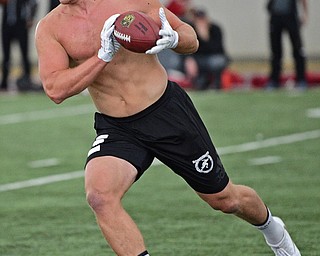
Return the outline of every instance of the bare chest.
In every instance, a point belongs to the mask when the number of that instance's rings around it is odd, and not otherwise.
[[[76,15],[66,15],[61,22],[62,28],[59,26],[58,40],[62,45],[72,60],[76,62],[80,63],[96,54],[100,46],[100,34],[105,21],[112,15],[116,13],[121,13],[130,10],[139,10],[148,12],[148,5],[144,1],[141,3],[132,2],[127,0],[112,0],[108,1],[100,1],[88,14]]]
[[[77,62],[81,62],[93,56],[97,52],[100,47],[100,32],[103,25],[103,21],[95,21],[79,20],[76,22],[72,22],[69,26],[65,28],[59,39],[59,40],[72,60]]]

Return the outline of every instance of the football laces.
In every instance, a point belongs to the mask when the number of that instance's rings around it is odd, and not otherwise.
[[[130,43],[131,41],[131,36],[129,35],[124,34],[119,32],[120,31],[114,30],[114,36],[119,39]]]

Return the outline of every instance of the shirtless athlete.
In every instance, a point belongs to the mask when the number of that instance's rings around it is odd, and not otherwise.
[[[280,220],[273,217],[255,191],[245,186],[235,185],[230,181],[216,152],[208,133],[187,94],[177,85],[168,80],[165,70],[158,61],[156,53],[168,47],[181,54],[190,54],[196,51],[198,47],[197,37],[193,29],[169,11],[157,0],[60,0],[60,5],[39,22],[36,32],[36,44],[39,61],[39,73],[46,93],[51,100],[58,104],[87,88],[98,111],[95,115],[95,126],[97,137],[88,155],[85,173],[85,185],[87,200],[95,214],[99,225],[106,240],[117,255],[126,256],[149,255],[140,232],[131,218],[122,206],[121,199],[130,187],[150,165],[155,157],[162,161],[189,184],[203,200],[216,210],[235,215],[256,226],[263,234],[268,244],[276,255],[285,255],[296,256],[300,254]],[[162,28],[158,45],[143,54],[133,53],[119,46],[112,35],[113,24],[118,14],[130,10],[135,10],[144,12],[151,16]]]

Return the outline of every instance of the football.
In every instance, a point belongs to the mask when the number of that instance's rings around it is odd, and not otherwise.
[[[115,22],[114,35],[117,41],[125,48],[131,51],[138,53],[143,53],[150,49],[156,45],[156,41],[160,38],[159,33],[160,28],[153,19],[149,16],[141,12],[133,11],[129,11],[120,15]]]

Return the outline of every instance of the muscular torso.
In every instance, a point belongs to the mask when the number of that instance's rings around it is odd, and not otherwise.
[[[165,89],[167,82],[167,76],[165,70],[160,64],[156,56],[152,55],[133,53],[123,48],[121,48],[110,63],[105,67],[95,80],[88,88],[91,96],[98,110],[105,114],[118,117],[128,116],[136,113],[144,109],[161,97]],[[122,13],[129,10],[138,10],[146,12],[156,20],[160,24],[157,12],[151,12],[147,1],[111,0],[113,1],[97,0],[88,10],[88,12],[76,12],[67,5],[61,5],[53,12],[48,17],[54,25],[53,30],[56,38],[66,51],[70,58],[70,65],[78,65],[97,54],[100,47],[100,33],[104,23],[107,18],[116,13]],[[153,10],[159,10],[154,7]]]

